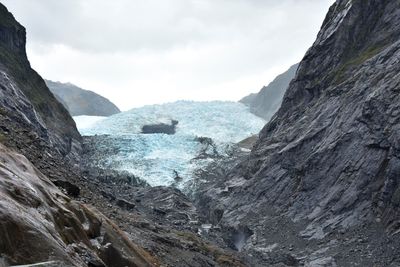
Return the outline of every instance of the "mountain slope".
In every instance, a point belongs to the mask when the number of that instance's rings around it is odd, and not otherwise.
[[[0,154],[0,264],[26,264],[47,261],[56,261],[55,266],[112,266],[153,266],[156,260],[128,240],[125,234],[105,217],[94,209],[72,200],[63,194],[37,167],[51,175],[54,180],[73,187],[78,195],[80,189],[70,183],[65,171],[62,164],[75,163],[79,161],[80,145],[81,138],[69,113],[54,97],[38,74],[30,66],[25,53],[25,30],[0,3]],[[79,174],[69,164],[68,171],[72,177]],[[35,167],[26,157],[35,163]],[[5,144],[18,152],[4,146]]]
[[[59,101],[64,104],[72,116],[84,115],[95,116],[110,116],[120,112],[117,106],[107,99],[91,91],[82,89],[72,84],[68,83],[63,83],[46,80],[46,84]]]
[[[276,77],[268,86],[264,86],[259,92],[255,94],[251,94],[238,101],[250,107],[250,111],[256,115],[268,120],[272,117],[274,113],[278,110],[281,104],[284,95],[290,83],[294,77],[298,68],[299,64],[296,64],[292,66],[285,72]]]
[[[72,200],[61,192],[40,170],[44,171],[52,176],[54,182],[60,182],[74,188],[76,197],[79,193],[80,189],[69,182],[65,173],[69,172],[72,177],[80,174],[69,163],[79,163],[81,139],[74,122],[67,111],[54,97],[38,74],[31,68],[25,52],[25,30],[0,3],[0,265],[27,264],[50,261],[49,265],[62,266],[156,266],[157,260],[131,242],[123,232],[103,215],[93,208]],[[66,172],[63,164],[68,166]],[[31,162],[35,162],[35,167]]]
[[[241,248],[256,253],[267,254],[266,250],[285,250],[301,257],[308,255],[306,260],[330,262],[327,266],[352,266],[358,264],[365,266],[398,266],[400,261],[398,257],[400,245],[393,236],[400,232],[399,210],[400,190],[400,149],[398,140],[400,135],[399,61],[400,55],[400,2],[384,0],[337,0],[330,9],[317,39],[300,64],[297,74],[287,90],[281,108],[259,134],[259,139],[247,160],[241,163],[217,184],[205,189],[200,203],[212,210],[207,212],[209,218],[232,230],[229,235],[233,244],[236,236],[243,237]]]

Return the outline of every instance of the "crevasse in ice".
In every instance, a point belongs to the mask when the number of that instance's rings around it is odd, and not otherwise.
[[[93,123],[88,123],[88,118],[84,119],[84,125],[80,125],[83,121],[79,118],[75,118],[78,128],[82,135],[110,135],[111,142],[104,144],[98,144],[99,147],[103,146],[112,147],[115,152],[110,155],[105,155],[105,167],[128,171],[145,180],[151,185],[170,185],[176,182],[175,178],[177,173],[182,179],[177,187],[183,187],[191,178],[193,170],[207,164],[211,159],[205,159],[193,160],[198,154],[202,147],[195,137],[210,137],[217,145],[218,150],[222,155],[227,144],[238,142],[251,135],[258,133],[266,122],[249,112],[248,108],[242,103],[222,101],[201,102],[187,101],[178,101],[171,103],[145,106],[120,113],[104,119],[98,119]],[[172,119],[179,121],[174,135],[158,134],[141,134],[142,125],[161,123],[170,123]]]

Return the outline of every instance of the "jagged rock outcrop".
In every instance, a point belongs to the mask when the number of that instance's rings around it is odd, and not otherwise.
[[[128,239],[127,235],[108,219],[94,208],[72,200],[66,196],[23,156],[7,148],[0,144],[0,258],[10,264],[30,264],[51,261],[58,262],[58,266],[159,266],[158,260],[152,256]]]
[[[36,146],[37,151],[42,151],[43,154],[48,153],[61,157],[76,156],[80,150],[80,136],[71,117],[69,115],[67,110],[57,101],[49,90],[41,77],[31,68],[25,51],[26,35],[25,28],[19,24],[3,5],[0,5],[0,105],[0,126],[2,130],[0,133],[0,138],[9,145],[18,149],[26,155],[31,156],[23,151],[32,146]],[[47,144],[48,149],[44,149],[40,142]]]
[[[84,115],[95,116],[110,116],[116,114],[120,112],[119,108],[108,99],[98,94],[91,91],[82,89],[75,85],[70,83],[64,83],[47,80],[45,82],[51,91],[55,96],[68,110],[72,116]]]
[[[271,83],[261,89],[260,92],[248,95],[239,101],[240,102],[248,106],[249,106],[251,112],[256,115],[268,121],[275,113],[279,108],[282,102],[283,97],[290,83],[295,76],[299,63],[292,66],[285,72],[276,77]]]
[[[330,9],[317,39],[300,64],[296,75],[286,93],[281,107],[260,133],[259,138],[248,159],[240,163],[225,177],[221,178],[200,193],[199,204],[205,206],[208,218],[229,229],[226,239],[236,247],[238,236],[242,238],[241,249],[267,259],[271,251],[286,251],[294,255],[308,266],[398,266],[400,247],[397,236],[400,231],[399,211],[400,171],[400,147],[398,142],[400,135],[400,86],[400,2],[387,0],[337,0]]]

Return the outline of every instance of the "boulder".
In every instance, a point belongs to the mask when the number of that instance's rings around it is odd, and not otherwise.
[[[178,121],[176,120],[171,120],[171,124],[167,124],[163,123],[155,124],[144,125],[142,128],[142,133],[145,134],[157,134],[161,133],[171,135],[175,134],[176,130],[176,126],[178,123]]]

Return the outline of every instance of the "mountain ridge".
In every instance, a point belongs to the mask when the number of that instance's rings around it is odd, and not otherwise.
[[[108,99],[92,91],[83,89],[71,83],[66,83],[56,82],[49,80],[45,80],[46,84],[55,96],[68,110],[72,116],[86,115],[91,116],[110,116],[116,114],[120,112],[119,108]]]
[[[283,99],[285,93],[290,83],[295,76],[299,63],[298,63],[291,66],[288,70],[281,74],[276,77],[272,82],[265,86],[257,93],[253,93],[241,99],[239,102],[249,106],[251,112],[256,115],[268,121],[279,108]]]

